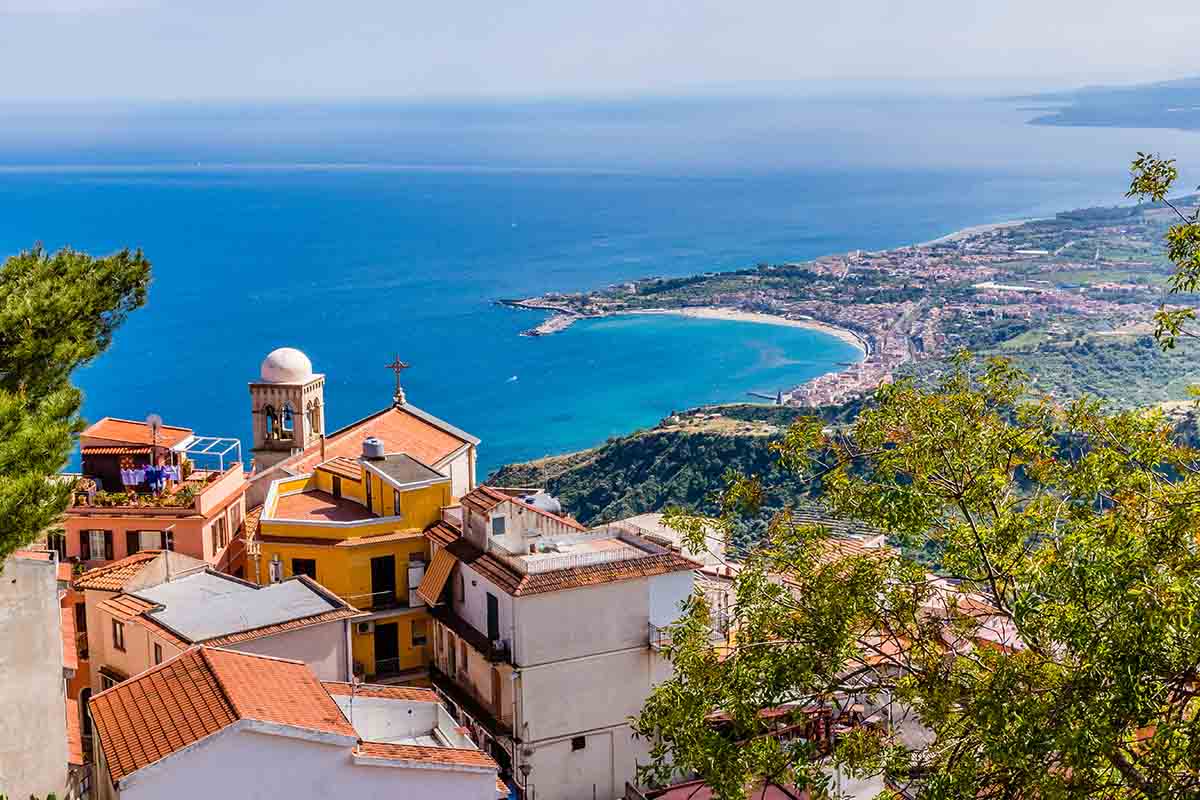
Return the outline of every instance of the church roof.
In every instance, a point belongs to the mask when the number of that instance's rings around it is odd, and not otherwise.
[[[302,473],[311,471],[320,463],[339,457],[357,459],[362,453],[362,441],[370,436],[380,439],[387,453],[404,453],[426,464],[435,464],[469,444],[478,444],[479,439],[409,404],[389,407],[329,434],[324,442],[324,455],[319,443],[311,446],[293,461],[284,462],[289,469]]]

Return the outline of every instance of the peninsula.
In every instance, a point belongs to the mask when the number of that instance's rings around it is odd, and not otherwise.
[[[1114,401],[1129,406],[1184,398],[1187,384],[1200,379],[1190,347],[1162,353],[1151,338],[1153,313],[1167,300],[1166,281],[1172,266],[1163,253],[1162,239],[1174,216],[1164,205],[1147,205],[1065,211],[1050,218],[977,226],[925,243],[876,252],[856,251],[798,263],[762,264],[746,269],[676,278],[651,277],[575,294],[553,293],[502,302],[513,307],[553,312],[551,317],[524,334],[547,335],[563,331],[576,320],[628,314],[671,313],[815,327],[860,345],[864,359],[784,392],[779,400],[788,406],[813,407],[845,403],[902,374],[925,373],[959,350],[1009,356],[1036,375],[1040,389],[1065,396],[1084,393],[1112,396]],[[1198,298],[1172,296],[1170,302],[1197,304]],[[1192,208],[1198,199],[1190,196],[1176,202]]]

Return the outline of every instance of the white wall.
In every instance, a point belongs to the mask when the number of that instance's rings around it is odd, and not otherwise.
[[[450,800],[496,800],[495,773],[369,766],[354,763],[349,746],[324,744],[242,730],[227,729],[135,775],[119,795],[124,800],[210,800],[215,797],[254,800],[353,798],[360,800],[394,800],[398,798],[434,798]]]
[[[514,655],[519,666],[533,665],[632,647],[646,646],[648,642],[649,580],[642,578],[516,598],[518,626]]]
[[[56,793],[61,796],[67,783],[66,711],[60,610],[55,562],[13,557],[0,564],[0,695],[0,792],[15,798]]]
[[[499,626],[500,638],[512,642],[514,637],[513,597],[469,566],[460,562],[450,579],[454,613],[483,635],[487,635],[487,594],[490,593],[497,598],[499,614]],[[464,597],[460,600],[457,592],[458,574],[463,576]]]
[[[663,574],[649,578],[649,622],[660,627],[670,624],[679,619],[683,605],[694,589],[695,576],[694,572],[684,571]]]
[[[347,622],[339,620],[229,645],[229,649],[258,654],[302,661],[308,665],[320,680],[348,682],[351,676],[349,655],[347,651]]]

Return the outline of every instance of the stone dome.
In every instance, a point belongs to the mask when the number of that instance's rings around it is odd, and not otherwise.
[[[266,383],[295,383],[307,381],[314,376],[310,359],[302,351],[289,347],[283,347],[274,350],[265,358],[261,365],[260,372],[261,380]]]

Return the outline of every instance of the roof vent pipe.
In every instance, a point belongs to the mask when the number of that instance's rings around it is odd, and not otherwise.
[[[369,437],[363,440],[362,457],[367,460],[381,460],[385,457],[383,441],[375,437]]]

